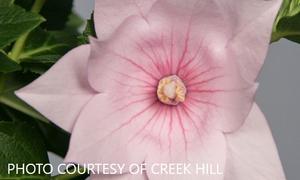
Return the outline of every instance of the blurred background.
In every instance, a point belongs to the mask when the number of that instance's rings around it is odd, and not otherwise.
[[[256,100],[258,104],[264,113],[269,123],[278,148],[279,154],[288,180],[295,180],[299,179],[300,161],[300,44],[296,44],[290,41],[282,40],[272,44],[269,51],[265,64],[259,77],[260,86],[257,93]],[[88,19],[93,9],[94,0],[75,0],[74,9],[79,15],[85,19]],[[62,160],[56,156],[51,154],[50,161],[54,164],[59,164]]]

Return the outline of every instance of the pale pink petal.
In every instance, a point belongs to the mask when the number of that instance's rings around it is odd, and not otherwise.
[[[283,0],[207,0],[160,0],[158,6],[165,9],[161,4],[168,4],[170,8],[173,12],[176,8],[184,14],[188,13],[190,14],[194,14],[199,21],[199,25],[207,32],[207,36],[211,36],[211,40],[220,43],[215,47],[217,48],[224,45],[221,41],[223,40],[227,49],[233,52],[231,59],[232,58],[241,64],[242,71],[244,78],[251,80],[255,80],[264,61],[269,44],[271,35],[272,27],[274,20]],[[220,32],[224,35],[220,37]]]
[[[71,132],[78,115],[82,108],[89,100],[93,96],[94,92],[90,87],[87,81],[87,75],[86,71],[87,67],[87,62],[90,51],[90,45],[84,45],[86,46],[81,46],[71,51],[63,57],[47,72],[32,83],[16,92],[17,96],[26,102],[56,124],[67,131]]]
[[[222,168],[224,164],[225,144],[223,134],[212,129],[209,123],[203,121],[198,117],[198,113],[193,109],[181,107],[172,107],[160,104],[160,102],[149,95],[132,96],[131,94],[113,94],[102,93],[94,97],[83,110],[76,124],[72,134],[69,151],[66,157],[65,161],[70,162],[75,162],[80,164],[89,163],[113,163],[126,164],[126,173],[128,170],[128,166],[133,163],[142,164],[146,158],[148,162],[153,163],[151,159],[156,160],[160,152],[165,158],[178,156],[178,160],[173,158],[164,160],[176,161],[176,160],[184,162],[194,159],[198,162],[203,162],[214,163],[219,162]],[[217,155],[215,151],[219,151]]]
[[[271,33],[272,23],[275,17],[281,2],[280,0],[266,1],[250,0],[243,0],[238,2],[232,1],[209,1],[189,0],[185,1],[175,0],[161,0],[154,4],[147,19],[150,25],[157,24],[161,26],[166,25],[173,28],[172,33],[174,37],[174,44],[178,43],[183,44],[180,51],[175,48],[173,55],[175,59],[179,59],[179,72],[190,77],[183,77],[183,81],[192,81],[188,88],[189,94],[198,101],[209,102],[215,106],[210,109],[215,114],[210,117],[215,120],[224,132],[230,132],[239,128],[243,123],[251,108],[254,94],[256,90],[257,86],[254,82],[266,54]],[[202,59],[202,63],[189,63],[190,67],[185,65],[185,59],[188,64],[188,58]],[[161,28],[162,31],[168,32],[167,28]],[[254,30],[257,26],[262,27],[258,30]],[[180,35],[183,40],[176,40]]]
[[[215,131],[205,135],[201,138],[197,137],[189,141],[186,149],[179,145],[169,150],[159,149],[154,150],[149,153],[145,162],[147,165],[147,175],[150,180],[184,180],[223,180],[224,176],[225,163],[226,155],[226,148],[225,139],[223,134]],[[159,171],[164,169],[164,164],[171,168],[164,171]],[[182,170],[184,165],[186,166],[186,170]],[[173,165],[177,164],[178,169]]]
[[[106,41],[91,40],[92,47],[91,56],[89,63],[89,81],[92,87],[100,92],[121,94],[130,92],[141,93],[146,89],[147,93],[156,88],[159,80],[165,76],[172,75],[177,75],[186,83],[188,95],[193,102],[187,99],[188,102],[200,104],[199,111],[210,111],[208,117],[201,117],[215,122],[218,128],[226,132],[233,131],[239,128],[248,114],[252,105],[253,97],[257,86],[253,80],[245,79],[243,71],[244,67],[240,66],[240,59],[236,58],[232,58],[236,53],[228,47],[232,35],[235,31],[235,27],[231,19],[234,17],[230,9],[224,8],[226,3],[218,3],[214,1],[192,1],[188,1],[184,5],[177,1],[159,1],[153,5],[150,12],[145,17],[135,16],[127,18],[117,30],[115,35]]]
[[[121,164],[125,163],[127,171],[129,163],[141,163],[144,161],[146,153],[145,149],[147,149],[148,143],[140,141],[140,139],[135,139],[135,134],[152,115],[157,109],[156,105],[153,100],[146,96],[143,96],[130,98],[126,95],[122,96],[113,96],[103,93],[93,98],[84,109],[78,119],[73,131],[71,138],[69,150],[65,159],[68,162],[75,162],[80,164],[87,163],[116,163]]]
[[[225,134],[226,139],[228,148],[227,159],[225,174],[225,180],[284,180],[285,177],[275,144],[268,125],[266,120],[264,116],[256,104],[255,104],[247,119],[241,129],[236,132],[229,134]]]
[[[239,0],[240,1],[231,0],[231,6],[227,7],[232,9],[236,13],[232,18],[232,24],[235,28],[229,40],[227,45],[229,49],[233,52],[231,58],[238,60],[240,64],[241,72],[244,78],[250,80],[255,80],[264,62],[270,42],[273,23],[280,7],[282,0]]]
[[[117,175],[92,175],[87,179],[90,180],[148,180],[148,179],[145,173],[143,174],[135,174],[125,173],[127,174]]]
[[[95,23],[95,27],[98,39],[100,40],[104,40],[110,37],[124,20],[130,16],[135,15],[139,15],[144,16],[149,10],[152,6],[152,4],[157,0],[96,0],[95,3],[94,19]]]

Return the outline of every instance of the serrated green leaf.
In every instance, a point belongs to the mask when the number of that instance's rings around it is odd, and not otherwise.
[[[27,12],[22,8],[11,3],[13,1],[9,0],[1,0],[0,3],[0,48],[4,48],[3,47],[8,45],[17,39],[23,34],[30,32],[32,30],[45,20],[44,19],[43,17],[35,13],[29,12]]]
[[[276,19],[274,25],[273,24],[272,42],[277,41],[282,38],[286,38],[296,42],[300,43],[299,38],[300,40],[300,0],[284,0]]]
[[[21,69],[21,66],[17,63],[12,60],[7,56],[5,55],[7,54],[3,54],[5,53],[0,51],[0,73],[7,73],[17,71]]]
[[[58,60],[71,49],[77,45],[76,36],[71,35],[62,31],[46,31],[39,29],[34,30],[36,31],[31,32],[28,38],[23,50],[19,56],[19,60],[25,72],[30,71],[39,74],[43,74],[47,70]]]
[[[26,164],[31,163],[49,163],[46,148],[39,130],[35,125],[27,122],[8,122],[0,121],[0,178],[4,180],[4,179],[21,178],[37,178],[41,179],[46,178],[46,175],[41,173],[41,175],[37,174],[30,175],[25,172],[25,174],[12,172],[8,175],[7,164],[10,163],[17,163],[22,164],[22,163]]]
[[[71,48],[72,48],[72,46],[64,41],[62,41],[57,37],[56,33],[51,32],[47,32],[40,29],[37,29],[29,35],[26,45],[23,50],[19,57],[20,61],[23,62],[44,63],[53,63],[55,62]]]

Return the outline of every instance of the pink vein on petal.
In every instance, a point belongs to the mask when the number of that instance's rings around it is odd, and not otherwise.
[[[184,127],[182,118],[178,110],[178,107],[175,108],[176,112],[179,122],[180,127],[183,137],[184,145],[185,149],[185,153],[188,153],[187,152],[187,142],[188,144],[187,140],[185,127]],[[184,154],[186,155],[188,154]]]
[[[128,62],[139,69],[146,74],[155,80],[159,80],[158,77],[154,76],[152,73],[148,72],[145,68],[138,64],[134,62],[135,61],[131,59],[121,55],[115,52],[114,53],[115,55]]]
[[[180,68],[182,64],[185,59],[186,54],[188,53],[189,43],[190,37],[191,25],[192,17],[189,21],[185,39],[184,43],[184,47],[182,55],[179,60],[177,67],[176,74],[178,74],[180,70]]]

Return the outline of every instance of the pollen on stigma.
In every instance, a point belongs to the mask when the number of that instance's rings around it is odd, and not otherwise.
[[[172,76],[167,76],[161,79],[158,84],[157,91],[157,96],[160,101],[161,102],[168,105],[176,105],[180,103],[185,101],[187,91],[185,86],[183,82],[179,77],[175,75],[170,75]]]

